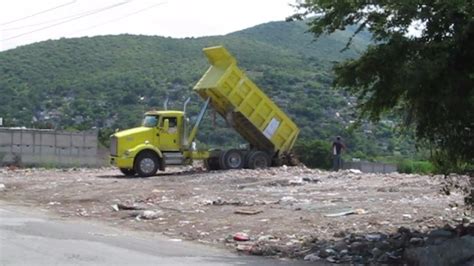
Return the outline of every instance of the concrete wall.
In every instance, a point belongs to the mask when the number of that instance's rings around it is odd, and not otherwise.
[[[97,131],[81,132],[68,132],[48,130],[5,128],[0,128],[0,164],[19,163],[25,165],[76,166],[98,166],[104,163],[98,157],[98,140]]]
[[[345,169],[358,169],[365,173],[386,173],[397,172],[397,166],[392,164],[381,163],[367,162],[344,162],[343,167]]]

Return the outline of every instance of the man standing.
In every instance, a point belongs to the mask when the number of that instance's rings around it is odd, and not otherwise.
[[[342,141],[340,136],[337,136],[335,141],[334,141],[332,145],[333,157],[334,157],[333,162],[333,170],[336,171],[337,171],[342,168],[343,164],[342,157],[341,159],[341,154],[343,149],[346,149],[346,147]]]

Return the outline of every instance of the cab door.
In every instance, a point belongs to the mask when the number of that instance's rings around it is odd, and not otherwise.
[[[178,118],[174,116],[163,116],[160,124],[158,136],[159,138],[160,149],[163,151],[180,151],[180,143],[178,123]]]

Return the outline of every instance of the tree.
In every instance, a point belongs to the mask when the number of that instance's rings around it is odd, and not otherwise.
[[[474,150],[474,1],[460,0],[404,0],[400,1],[382,0],[376,1],[334,0],[303,0],[296,3],[297,13],[289,19],[308,19],[310,30],[317,37],[356,25],[354,35],[368,31],[372,34],[373,43],[359,58],[346,61],[336,65],[334,69],[336,76],[334,82],[335,88],[342,88],[358,96],[359,117],[376,121],[384,114],[390,111],[401,115],[403,126],[414,126],[418,143],[430,143],[440,154],[446,154],[447,159],[452,162],[461,162],[473,164]],[[352,37],[347,42],[346,48],[350,47]]]

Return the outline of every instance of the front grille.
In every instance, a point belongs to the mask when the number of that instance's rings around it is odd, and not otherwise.
[[[117,142],[117,137],[111,137],[110,148],[110,152],[111,156],[117,156],[118,145]]]

